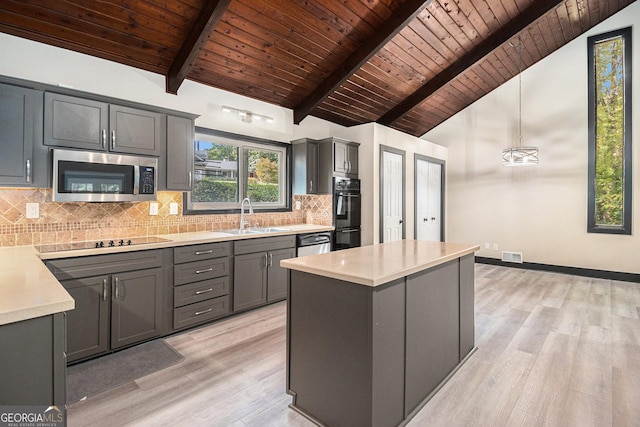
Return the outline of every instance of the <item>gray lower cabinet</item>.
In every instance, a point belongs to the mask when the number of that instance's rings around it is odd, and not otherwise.
[[[50,92],[46,92],[44,98],[44,144],[54,146],[145,155],[161,156],[163,147],[163,128],[166,119],[164,115],[156,112],[133,108],[82,98]]]
[[[279,266],[279,260],[295,257],[295,236],[282,236],[276,237],[236,241],[234,245],[234,276],[233,311],[241,311],[286,298],[289,279],[288,270]]]
[[[74,301],[76,308],[66,313],[67,317],[67,361],[73,361],[109,351],[110,291],[110,276],[105,275],[86,278],[60,281]]]
[[[5,84],[0,84],[0,146],[2,150],[0,157],[0,186],[43,187],[48,187],[48,172],[47,151],[42,145],[42,122],[43,92],[27,88]]]
[[[231,243],[227,242],[211,243],[174,248],[173,326],[175,330],[203,323],[228,314],[230,310],[230,265]]]
[[[66,398],[66,365],[64,344],[65,340],[65,325],[64,312],[21,321],[0,326],[0,342],[2,346],[0,353],[0,406],[44,406],[55,405],[61,409],[65,408]]]
[[[67,348],[69,362],[83,359],[159,336],[162,331],[162,303],[164,283],[162,266],[163,250],[149,250],[136,252],[60,259],[48,261],[47,266],[76,301],[76,309],[67,313]]]

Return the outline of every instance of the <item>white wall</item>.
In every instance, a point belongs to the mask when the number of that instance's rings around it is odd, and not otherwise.
[[[447,240],[478,244],[483,248],[476,255],[500,259],[502,250],[523,252],[525,261],[538,263],[638,273],[640,269],[638,258],[640,247],[639,227],[640,207],[640,137],[639,133],[640,59],[640,3],[636,2],[617,14],[525,71],[522,76],[523,145],[531,145],[540,147],[540,165],[526,168],[509,168],[501,166],[501,150],[516,143],[518,114],[518,77],[495,90],[425,135],[424,139],[448,146],[450,159],[447,164],[448,202],[446,232]],[[633,142],[634,192],[632,236],[592,234],[586,232],[587,226],[587,36],[635,25],[633,33]],[[498,244],[498,251],[484,249],[484,243]]]
[[[196,125],[219,130],[284,142],[305,136],[323,138],[342,127],[313,117],[306,118],[299,126],[293,125],[293,114],[292,110],[207,86],[187,80],[181,85],[177,96],[166,93],[164,76],[67,50],[0,33],[0,44],[2,48],[0,58],[0,75],[55,85],[66,85],[78,90],[201,115],[196,121]],[[262,122],[244,123],[235,116],[221,111],[222,105],[248,110],[275,118],[272,124]]]
[[[405,151],[405,166],[406,180],[405,184],[406,216],[406,239],[414,239],[414,154],[420,154],[447,161],[447,148],[426,141],[398,131],[375,123],[371,123],[341,130],[335,135],[347,139],[361,143],[359,151],[359,176],[361,180],[362,204],[362,245],[368,245],[380,242],[380,216],[379,212],[380,200],[379,170],[380,166],[380,145],[390,146]],[[445,216],[447,209],[445,204]]]

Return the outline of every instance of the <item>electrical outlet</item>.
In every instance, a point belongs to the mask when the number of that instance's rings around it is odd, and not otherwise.
[[[27,203],[26,206],[26,218],[31,219],[35,219],[39,218],[39,203]]]
[[[177,215],[178,213],[179,206],[178,203],[174,202],[171,202],[170,205],[170,215]]]
[[[149,205],[149,215],[156,216],[154,215],[158,215],[158,203],[156,202],[151,202]]]
[[[484,244],[484,249],[489,250],[490,248],[490,243],[486,242]]]
[[[300,210],[301,208],[301,203],[298,199],[295,203],[295,206],[296,210]]]
[[[499,245],[496,243],[493,244],[493,249],[494,251],[498,251],[499,249]]]

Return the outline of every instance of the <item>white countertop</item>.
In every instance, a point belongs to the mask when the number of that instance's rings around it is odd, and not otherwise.
[[[75,302],[44,264],[42,260],[145,250],[223,241],[227,241],[324,231],[332,231],[333,227],[308,224],[280,226],[290,230],[257,234],[231,235],[218,232],[200,232],[158,235],[167,241],[120,247],[74,250],[57,252],[39,253],[34,246],[24,246],[0,248],[0,325],[6,324],[74,309]]]
[[[386,243],[284,260],[279,263],[282,267],[359,284],[373,287],[387,283],[391,281],[438,265],[446,262],[475,252],[481,248],[475,245],[408,240],[403,240]]]
[[[74,309],[75,303],[73,299],[40,260],[37,251],[31,246],[0,248],[0,325],[11,323],[70,310]]]

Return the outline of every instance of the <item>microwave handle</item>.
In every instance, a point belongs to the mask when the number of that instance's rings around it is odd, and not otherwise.
[[[134,183],[133,194],[135,195],[139,195],[140,174],[140,170],[139,165],[134,165]]]

